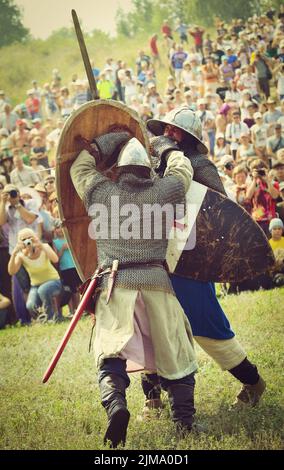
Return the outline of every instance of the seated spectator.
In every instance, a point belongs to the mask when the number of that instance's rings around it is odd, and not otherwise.
[[[26,304],[28,310],[32,318],[37,317],[38,309],[42,304],[46,315],[46,321],[50,322],[62,319],[56,310],[53,298],[61,293],[62,287],[59,275],[57,271],[51,263],[58,263],[58,257],[52,248],[47,244],[41,242],[32,229],[21,229],[18,234],[18,241],[12,253],[8,266],[8,271],[10,275],[15,275],[23,265],[28,272],[31,282],[31,286]]]
[[[38,176],[39,180],[39,181],[43,181],[48,175],[48,171],[43,165],[39,164],[39,162],[41,154],[40,153],[36,154],[37,153],[30,155],[30,164],[31,168],[36,175]]]

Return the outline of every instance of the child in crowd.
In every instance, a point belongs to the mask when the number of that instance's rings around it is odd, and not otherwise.
[[[284,240],[283,233],[284,225],[281,219],[277,218],[273,218],[270,222],[269,226],[269,230],[271,234],[271,238],[269,242],[273,251],[275,252],[275,250],[279,249],[283,249],[284,251]]]

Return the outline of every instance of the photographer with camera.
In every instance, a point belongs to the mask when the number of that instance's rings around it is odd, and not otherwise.
[[[271,176],[268,176],[268,166],[260,159],[255,159],[250,166],[252,181],[247,190],[246,197],[252,202],[252,212],[251,214],[253,218],[260,226],[269,238],[269,224],[272,219],[276,217],[276,200],[279,196],[279,184],[273,181]]]
[[[18,232],[22,229],[28,227],[32,229],[40,235],[41,234],[40,225],[39,225],[42,220],[36,207],[34,200],[27,200],[25,201],[20,198],[20,193],[17,187],[11,184],[6,184],[0,195],[0,224],[1,228],[5,223],[8,228],[8,233],[9,255],[11,255],[17,243]],[[30,289],[30,282],[29,277],[25,269],[22,267],[17,273],[17,275],[12,279],[13,297],[13,301],[17,315],[21,322],[21,324],[28,324],[30,321],[30,317],[25,307],[25,303],[23,296],[28,294]]]
[[[27,270],[31,281],[31,286],[27,299],[26,306],[32,318],[37,317],[38,308],[42,305],[44,309],[45,318],[48,322],[59,321],[62,315],[55,311],[55,303],[52,298],[60,294],[62,287],[61,281],[58,273],[52,263],[58,263],[58,256],[50,246],[46,243],[41,243],[39,239],[33,230],[28,228],[25,228],[19,231],[17,243],[12,253],[8,266],[8,271],[10,275],[14,275],[19,271],[22,266]]]

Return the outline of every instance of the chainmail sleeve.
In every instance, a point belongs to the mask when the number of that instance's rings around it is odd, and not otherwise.
[[[199,154],[197,155],[193,155],[189,156],[187,155],[191,162],[194,173],[193,180],[210,188],[227,196],[227,195],[220,177],[217,170],[216,166],[206,157],[203,155]]]

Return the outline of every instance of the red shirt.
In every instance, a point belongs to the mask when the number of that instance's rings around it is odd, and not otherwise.
[[[195,32],[191,32],[189,33],[193,36],[194,40],[196,46],[201,46],[203,42],[202,40],[203,34],[203,32],[201,31],[197,31]]]
[[[153,36],[150,41],[150,49],[153,55],[158,55],[159,53],[158,54],[157,42],[157,38],[154,36]]]
[[[162,29],[162,33],[167,36],[171,36],[172,35],[171,28],[166,24],[167,25],[163,25],[161,31]]]

